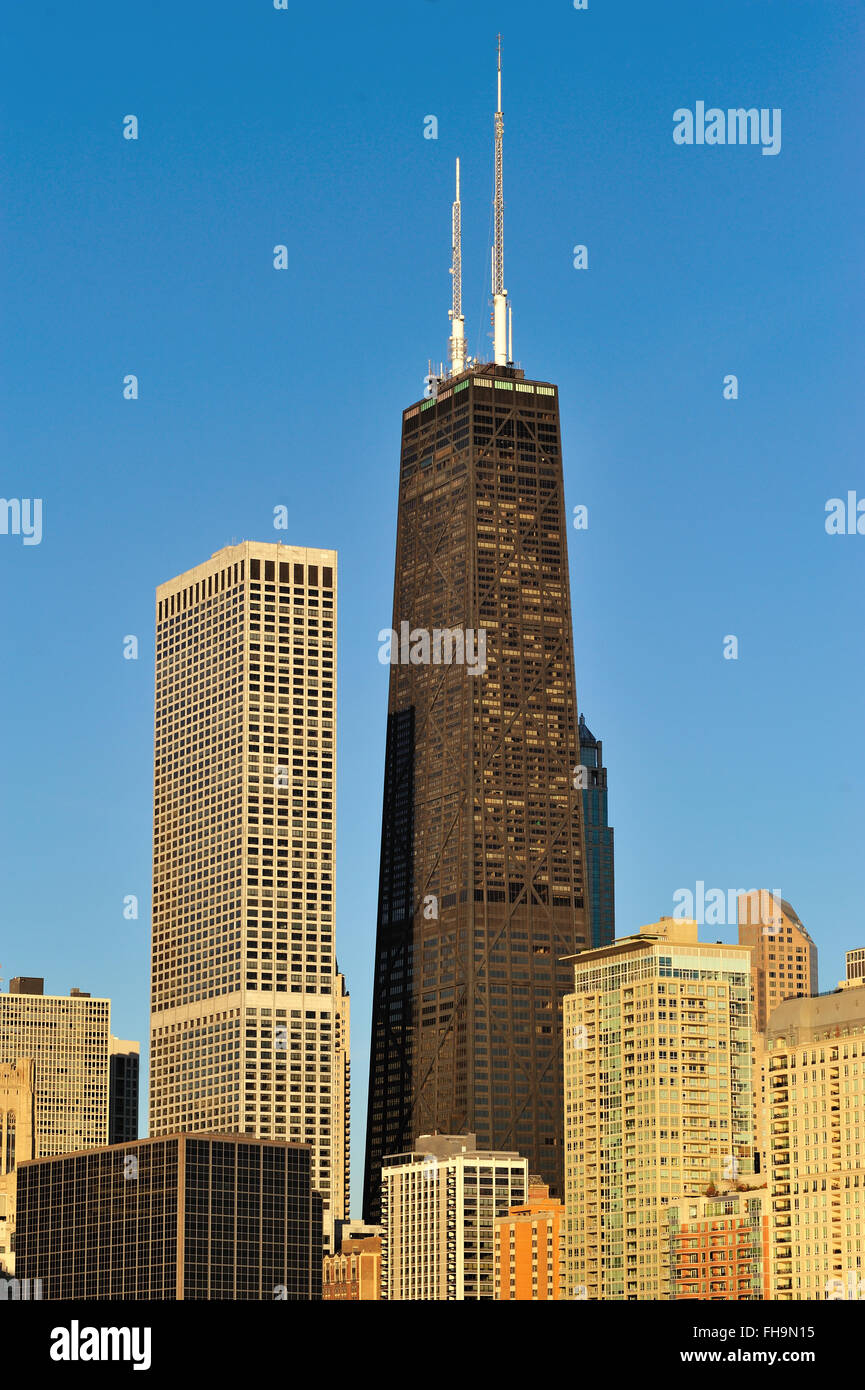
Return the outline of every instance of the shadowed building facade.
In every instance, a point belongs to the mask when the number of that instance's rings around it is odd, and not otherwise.
[[[584,769],[583,808],[586,843],[586,870],[591,927],[591,942],[594,947],[609,944],[615,937],[614,861],[613,830],[608,821],[607,769],[603,764],[603,745],[589,730],[583,713],[579,720],[580,762]]]
[[[580,758],[557,389],[509,365],[486,364],[441,383],[437,396],[409,407],[403,419],[390,674],[374,990],[364,1209],[367,1221],[379,1218],[382,1156],[410,1150],[420,1133],[474,1133],[483,1150],[517,1150],[557,1195],[562,1193],[562,997],[572,984],[572,968],[561,959],[593,944],[588,912],[582,792],[574,775]],[[435,630],[461,634],[475,664],[459,661],[459,642],[436,653]]]

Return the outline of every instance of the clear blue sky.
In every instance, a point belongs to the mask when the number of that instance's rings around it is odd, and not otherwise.
[[[604,744],[616,841],[619,934],[672,910],[675,890],[692,885],[781,888],[819,943],[822,988],[841,977],[844,948],[865,943],[861,888],[864,760],[862,603],[865,536],[826,536],[825,501],[865,487],[862,448],[862,7],[847,0],[644,4],[632,0],[474,6],[434,0],[273,8],[271,0],[156,0],[142,7],[93,2],[14,7],[7,15],[2,88],[2,495],[44,499],[42,544],[2,535],[2,846],[0,944],[2,975],[43,974],[51,991],[80,987],[113,997],[114,1032],[147,1040],[154,586],[237,538],[279,539],[340,550],[337,952],[353,993],[354,1178],[361,1179],[387,681],[376,633],[390,623],[400,411],[422,394],[427,357],[446,357],[453,157],[463,157],[464,304],[470,348],[486,355],[495,33],[505,38],[505,279],[514,306],[515,354],[528,374],[560,384],[567,506],[588,505],[589,530],[569,535],[580,707]],[[673,144],[673,111],[706,106],[782,108],[782,151]],[[273,532],[273,507],[290,506],[290,531]],[[123,635],[139,636],[140,660],[122,660]],[[122,400],[125,374],[140,377],[140,399]],[[140,896],[140,920],[123,920],[122,899]],[[272,269],[275,244],[289,246],[290,270]],[[121,138],[125,114],[140,119],[138,142]],[[574,244],[589,246],[589,270],[572,268]],[[739,637],[739,661],[722,659],[724,635]],[[739,376],[739,400],[722,399],[725,374]],[[422,138],[427,114],[438,116],[438,140]]]

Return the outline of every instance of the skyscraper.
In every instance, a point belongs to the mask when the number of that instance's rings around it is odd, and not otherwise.
[[[348,1075],[336,1052],[347,1048],[347,999],[334,948],[334,827],[336,552],[244,541],[159,587],[157,601],[150,1131],[153,1136],[195,1131],[240,1133],[313,1145],[313,1185],[323,1194],[325,1230],[346,1214]]]
[[[493,250],[494,361],[480,365],[467,360],[461,306],[459,181],[453,215],[453,295],[450,375],[429,383],[434,393],[403,413],[392,629],[381,632],[380,659],[390,662],[364,1200],[366,1220],[378,1220],[382,1157],[410,1149],[422,1132],[475,1133],[482,1149],[518,1150],[558,1195],[562,1192],[562,999],[572,975],[560,959],[590,944],[582,796],[575,773],[580,760],[557,388],[524,376],[506,343],[507,296],[503,286],[501,82],[496,132],[495,244]]]
[[[818,988],[818,949],[790,903],[766,889],[740,893],[737,898],[739,943],[751,948],[754,1004],[754,1029],[764,1034],[773,1010],[786,998],[816,995]]]
[[[585,770],[582,796],[586,843],[586,869],[592,945],[599,946],[610,943],[615,937],[614,863],[613,829],[608,825],[607,769],[603,764],[603,745],[587,727],[585,716],[581,713],[579,720],[580,763]]]
[[[584,953],[574,962],[574,993],[565,1000],[565,1111],[569,1297],[612,1300],[653,1300],[667,1297],[670,1272],[666,1210],[676,1199],[751,1173],[752,1117],[750,1030],[750,956],[745,946],[699,942],[697,922],[665,918],[604,948]]]

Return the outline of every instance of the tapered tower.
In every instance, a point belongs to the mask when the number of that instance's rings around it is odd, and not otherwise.
[[[590,944],[580,763],[557,387],[527,378],[504,344],[501,70],[499,58],[493,263],[493,361],[457,371],[457,354],[433,397],[412,404],[403,413],[393,617],[385,657],[390,663],[364,1202],[366,1220],[379,1219],[382,1159],[411,1150],[419,1135],[473,1133],[480,1149],[517,1150],[558,1196],[563,1190],[562,1000],[574,977],[562,960]]]

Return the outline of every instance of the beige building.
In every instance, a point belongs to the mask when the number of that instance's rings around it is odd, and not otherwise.
[[[338,1251],[324,1258],[322,1299],[326,1301],[381,1301],[381,1228],[368,1226],[361,1222],[343,1222],[338,1228]]]
[[[14,1271],[13,1238],[15,1222],[16,1164],[26,1160],[93,1147],[108,1142],[110,1106],[110,1001],[73,989],[69,995],[45,995],[42,977],[16,977],[10,981],[9,994],[0,994],[0,1248],[0,1266]]]
[[[14,1242],[16,1202],[16,1164],[35,1157],[35,1065],[31,1057],[12,1064],[0,1063],[0,1273],[15,1274]]]
[[[667,1297],[670,1255],[666,1216],[672,1199],[751,1173],[752,1121],[750,1066],[750,953],[740,945],[700,942],[695,921],[664,918],[633,935],[574,957],[575,992],[564,999],[565,1047],[565,1146],[568,1297],[580,1299],[649,1300]]]
[[[760,1173],[769,1171],[765,1125],[767,1102],[765,1059],[765,1037],[767,1024],[772,1013],[785,998],[816,995],[818,988],[818,962],[817,947],[789,903],[765,889],[739,893],[737,898],[739,941],[752,951],[752,1073],[754,1092],[754,1148]]]
[[[269,543],[242,542],[158,587],[156,603],[156,664],[150,1133],[232,1132],[312,1144],[313,1182],[323,1199],[326,1240],[332,1240],[333,1221],[348,1214],[348,998],[337,968],[334,937],[335,736],[337,595],[337,552]]]
[[[41,977],[12,978],[8,994],[0,994],[0,1063],[15,1066],[22,1057],[35,1062],[35,1107],[36,1157],[65,1153],[107,1143],[109,1122],[110,999],[93,997],[74,988],[68,996],[43,994],[44,982]]]
[[[864,1299],[865,1295],[865,1005],[865,985],[852,986],[818,997],[786,1001],[772,1014],[767,1039],[768,1112],[766,1121],[771,1143],[769,1177],[772,1212],[771,1298],[782,1300]]]
[[[382,1299],[393,1301],[470,1301],[495,1299],[494,1219],[525,1202],[528,1183],[528,1161],[516,1153],[478,1150],[475,1134],[455,1135],[420,1135],[412,1152],[385,1157],[382,1172]]]
[[[816,995],[818,988],[818,966],[817,947],[790,904],[767,890],[756,890],[738,894],[738,921],[739,943],[751,948],[754,1004],[753,1024],[755,1031],[764,1033],[773,1010],[786,998]]]
[[[846,979],[850,982],[859,981],[865,978],[865,948],[855,948],[846,952]]]

